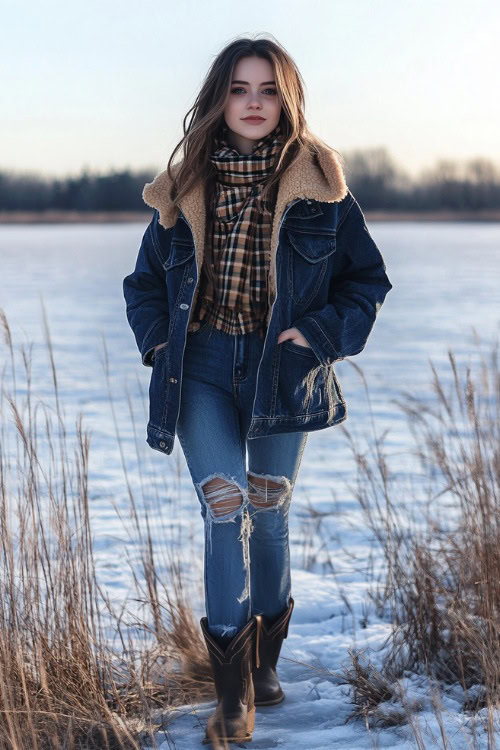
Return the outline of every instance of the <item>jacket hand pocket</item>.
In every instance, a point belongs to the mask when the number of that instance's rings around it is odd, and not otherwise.
[[[161,344],[154,347],[153,355],[152,356],[152,360],[154,361],[158,353],[159,352],[164,350],[167,346],[168,342],[166,342]]]
[[[283,346],[291,351],[295,352],[309,356],[315,357],[316,356],[310,346],[305,346],[297,343],[291,340],[286,340],[283,342]]]
[[[149,424],[158,429],[162,429],[166,404],[167,377],[166,376],[166,359],[164,353],[168,347],[162,346],[157,353],[152,359],[152,368],[149,389]]]

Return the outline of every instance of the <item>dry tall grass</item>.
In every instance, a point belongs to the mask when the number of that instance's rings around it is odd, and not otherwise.
[[[175,708],[215,697],[207,652],[183,582],[181,560],[170,550],[168,579],[159,574],[146,510],[144,533],[135,497],[129,485],[130,514],[141,555],[141,577],[132,577],[143,612],[142,621],[131,615],[133,630],[126,625],[125,606],[117,613],[97,580],[89,511],[89,436],[78,419],[74,443],[70,445],[60,400],[57,375],[47,323],[44,318],[53,389],[52,403],[34,402],[32,394],[31,352],[21,348],[23,369],[20,373],[7,317],[0,310],[0,322],[8,355],[3,371],[0,410],[0,522],[1,544],[0,668],[0,750],[43,750],[141,747],[146,740],[156,747],[154,733],[160,726],[166,732]],[[466,712],[486,707],[492,748],[494,744],[493,710],[500,700],[500,378],[496,345],[475,380],[468,369],[462,378],[453,355],[449,351],[450,378],[441,379],[433,367],[434,404],[409,394],[399,405],[408,416],[422,473],[432,491],[427,503],[420,503],[421,517],[412,520],[408,513],[410,500],[395,494],[392,471],[384,451],[384,437],[374,436],[374,460],[356,447],[345,427],[359,469],[355,493],[370,527],[382,545],[386,567],[385,581],[371,593],[377,609],[392,618],[393,630],[383,667],[377,670],[353,651],[350,666],[338,679],[352,686],[356,716],[386,725],[410,722],[417,746],[424,746],[415,714],[420,707],[406,702],[397,682],[407,669],[427,674],[435,684],[461,684]],[[309,566],[316,558],[312,537],[307,537],[303,557]],[[322,551],[328,542],[319,532],[322,520],[312,508],[311,515]],[[118,650],[110,646],[110,627],[119,643]],[[137,632],[144,633],[144,641],[137,646]],[[449,747],[443,729],[442,747]]]
[[[170,708],[214,697],[208,657],[179,573],[180,562],[171,555],[171,580],[161,582],[165,593],[160,596],[152,542],[146,513],[147,532],[144,536],[133,492],[130,496],[131,514],[142,555],[142,581],[133,573],[137,596],[145,606],[144,621],[127,628],[124,608],[117,613],[97,580],[89,508],[89,433],[82,428],[82,417],[77,420],[74,444],[70,445],[63,415],[51,342],[44,314],[47,347],[52,377],[53,399],[35,402],[32,393],[32,352],[21,346],[22,372],[18,362],[7,317],[0,310],[0,319],[7,356],[3,370],[0,412],[0,589],[0,748],[8,750],[62,750],[100,748],[140,748],[147,738],[156,747],[153,731],[168,724]],[[110,646],[110,628],[119,644],[118,650]],[[144,643],[137,647],[137,631],[145,633]]]
[[[360,666],[355,654],[347,674],[357,702],[356,714],[377,716],[376,706],[387,694],[382,687],[392,684],[408,670],[427,675],[433,684],[462,686],[464,710],[473,712],[486,707],[490,747],[494,747],[493,709],[500,703],[500,378],[497,341],[486,355],[479,353],[477,373],[473,375],[470,365],[460,372],[453,351],[448,351],[449,370],[440,376],[431,362],[433,399],[427,393],[420,398],[408,393],[397,402],[408,418],[421,471],[420,488],[427,487],[427,501],[403,497],[395,490],[397,469],[391,466],[384,449],[385,435],[375,436],[373,454],[370,458],[350,440],[358,469],[358,479],[355,492],[370,527],[383,548],[386,566],[385,580],[372,594],[379,613],[390,616],[393,627],[381,671]]]

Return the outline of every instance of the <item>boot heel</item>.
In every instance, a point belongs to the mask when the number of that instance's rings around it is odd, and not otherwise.
[[[252,669],[252,673],[255,692],[254,700],[255,706],[272,706],[280,703],[286,698],[278,679],[276,667],[283,641],[287,637],[290,620],[294,605],[294,599],[290,596],[288,608],[271,623],[263,623],[260,635],[260,658],[256,659]]]
[[[247,732],[250,736],[250,740],[255,726],[255,720],[256,710],[254,705],[247,713],[247,727],[246,725]]]

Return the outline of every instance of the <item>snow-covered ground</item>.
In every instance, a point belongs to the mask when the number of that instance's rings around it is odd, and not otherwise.
[[[296,604],[288,638],[284,641],[279,664],[280,680],[286,695],[284,703],[271,707],[257,707],[254,737],[248,747],[266,749],[279,747],[296,750],[330,750],[335,747],[353,750],[377,747],[404,750],[416,747],[413,730],[407,723],[388,729],[367,730],[361,720],[345,722],[353,709],[348,690],[336,676],[341,673],[349,648],[373,649],[371,656],[374,663],[378,662],[376,651],[388,633],[388,625],[370,616],[368,626],[362,630],[359,623],[364,615],[361,596],[355,591],[351,601],[352,613],[339,601],[339,593],[334,580],[294,568],[293,583]],[[157,743],[161,749],[195,750],[199,746],[206,721],[214,709],[215,701],[182,708],[169,728],[169,738]],[[439,726],[432,704],[426,682],[417,676],[409,676],[403,683],[405,698],[409,704],[419,701],[420,705],[413,719],[419,724],[425,749],[443,748]],[[471,721],[460,713],[460,689],[441,697],[441,716],[449,741],[448,747],[458,750],[473,747]],[[401,702],[386,708],[402,710]],[[477,746],[487,748],[484,735]],[[482,735],[481,730],[476,727],[476,735]]]
[[[57,370],[59,387],[71,440],[80,411],[91,434],[90,498],[99,580],[117,605],[133,592],[132,567],[139,568],[139,549],[128,512],[128,482],[142,509],[147,508],[152,525],[159,570],[169,579],[165,549],[176,545],[182,554],[197,616],[204,614],[202,586],[203,529],[199,506],[178,441],[170,457],[151,450],[145,443],[148,387],[151,370],[143,367],[126,317],[121,281],[132,270],[145,225],[0,226],[1,301],[13,332],[14,346],[33,342],[32,388],[36,397],[51,401],[52,385],[44,337],[40,294],[45,304]],[[361,721],[344,722],[353,708],[348,689],[338,681],[350,647],[367,649],[373,664],[380,664],[380,649],[389,631],[389,624],[376,616],[367,594],[383,559],[349,485],[355,482],[353,458],[342,426],[309,434],[292,501],[290,531],[294,608],[288,639],[284,641],[279,670],[286,696],[284,704],[258,709],[252,748],[327,748],[415,747],[414,732],[408,724],[369,732]],[[499,333],[500,224],[400,222],[370,224],[370,230],[385,259],[393,288],[387,297],[364,352],[335,366],[349,408],[346,427],[365,450],[386,428],[385,454],[408,503],[418,496],[418,474],[411,453],[413,445],[404,416],[394,402],[404,391],[423,399],[431,398],[429,358],[447,379],[447,351],[452,348],[461,366],[478,362],[472,331],[474,327],[485,345]],[[214,703],[185,707],[169,726],[169,739],[157,738],[162,748],[199,748],[205,723]],[[443,747],[439,726],[429,698],[429,686],[410,674],[406,684],[408,700],[422,699],[422,705],[416,714],[425,748]],[[442,719],[452,748],[471,747],[472,718],[462,715],[459,690],[442,695]],[[358,366],[368,383],[372,420]],[[487,747],[486,737],[478,728],[478,747]],[[325,514],[319,528],[310,511]],[[23,395],[23,378],[18,378],[18,396]]]

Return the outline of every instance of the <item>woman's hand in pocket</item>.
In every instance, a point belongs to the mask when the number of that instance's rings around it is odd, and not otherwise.
[[[297,328],[292,327],[281,332],[278,337],[277,343],[280,344],[287,340],[293,341],[293,343],[306,347],[311,348],[307,340]]]
[[[160,344],[155,346],[154,348],[154,352],[153,356],[155,356],[158,350],[165,347],[167,344],[167,342]]]

